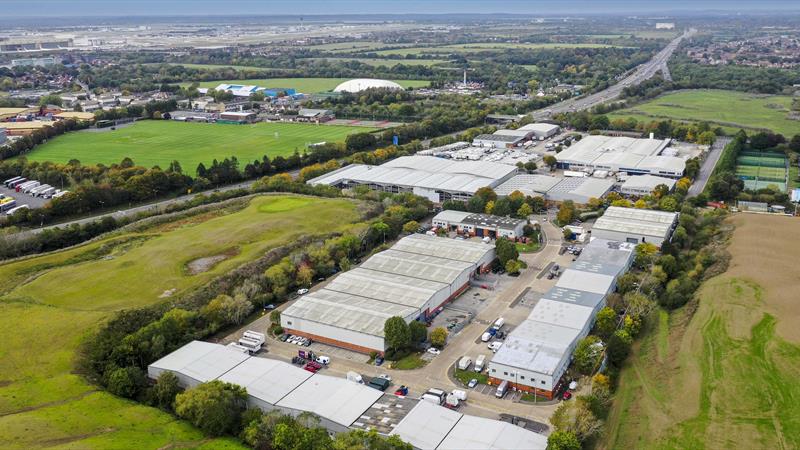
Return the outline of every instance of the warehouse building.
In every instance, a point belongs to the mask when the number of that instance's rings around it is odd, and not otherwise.
[[[551,398],[562,388],[564,375],[571,361],[573,351],[579,340],[586,336],[592,328],[596,314],[605,304],[607,295],[615,290],[617,277],[627,271],[633,261],[635,245],[628,243],[594,238],[585,248],[572,267],[564,271],[555,287],[542,296],[525,321],[511,331],[503,344],[489,363],[490,382],[496,385],[506,381],[513,388]]]
[[[566,148],[556,155],[559,168],[571,170],[591,172],[596,171],[606,171],[636,175],[649,174],[675,178],[679,178],[684,174],[686,160],[682,157],[672,155],[675,151],[666,149],[671,144],[671,140],[645,139],[638,139],[627,137],[614,137],[595,135],[586,137]]]
[[[218,123],[234,123],[239,124],[252,123],[256,120],[257,116],[256,112],[248,111],[230,111],[228,112],[222,112],[219,116]]]
[[[315,109],[303,108],[298,111],[297,118],[294,120],[301,122],[323,123],[334,119],[335,115],[332,110],[322,109]]]
[[[610,192],[614,184],[614,180],[588,177],[566,177],[562,178],[537,174],[518,174],[508,179],[495,189],[498,196],[507,196],[516,191],[520,192],[528,196],[542,196],[546,200],[554,202],[562,202],[566,200],[570,200],[578,204],[586,204],[592,198],[602,198]]]
[[[665,242],[669,241],[678,222],[679,213],[675,212],[660,211],[612,206],[606,209],[603,215],[595,223],[592,228],[592,237],[634,243],[652,243],[660,247]]]
[[[507,422],[467,415],[424,401],[419,401],[413,408],[394,428],[389,435],[396,435],[418,449],[455,450],[544,450],[548,444],[546,437]]]
[[[399,316],[409,323],[414,320],[425,320],[440,307],[460,295],[469,285],[470,279],[476,274],[486,270],[495,258],[494,246],[479,242],[459,241],[420,234],[413,234],[402,239],[389,249],[371,256],[358,267],[336,277],[323,288],[307,294],[297,300],[281,313],[281,325],[289,333],[307,337],[316,341],[364,353],[378,352],[383,353],[386,349],[384,338],[384,324],[388,318]]]
[[[624,181],[620,189],[621,194],[637,196],[643,196],[651,194],[656,187],[662,184],[666,186],[671,193],[676,183],[675,179],[651,175],[647,174],[648,175],[632,176]]]
[[[396,435],[418,449],[480,449],[499,450],[546,449],[546,437],[506,422],[469,416],[431,403],[408,397],[397,397],[346,379],[306,371],[283,361],[245,355],[222,345],[198,341],[193,341],[148,366],[148,376],[155,381],[165,370],[177,375],[181,387],[190,388],[202,383],[217,380],[238,385],[246,389],[248,407],[256,407],[265,412],[275,411],[296,417],[303,413],[311,413],[319,418],[319,424],[331,434],[348,431],[352,429],[374,430],[383,435]]]
[[[148,376],[152,379],[156,379],[164,372],[171,372],[177,376],[179,384],[182,388],[190,388],[202,383],[215,380],[248,359],[248,355],[238,352],[232,351],[223,346],[200,341],[192,341],[192,342],[169,354],[148,366]]]
[[[343,188],[351,188],[359,186],[367,186],[373,190],[396,193],[409,192],[427,198],[435,203],[440,204],[447,200],[456,200],[465,201],[472,197],[477,190],[483,187],[494,188],[510,178],[518,172],[516,167],[504,164],[479,161],[457,161],[427,156],[405,156],[387,162],[379,166],[373,166],[356,164],[346,166],[308,181],[312,185],[323,184]]]
[[[546,123],[532,123],[519,127],[519,130],[528,131],[532,133],[531,135],[539,139],[545,139],[554,136],[560,132],[560,128],[558,125]]]
[[[520,129],[502,129],[497,131],[492,135],[507,136],[521,137],[524,141],[530,139],[534,132]]]
[[[517,146],[526,140],[526,136],[496,134],[483,134],[476,136],[473,140],[473,145],[479,147],[502,148],[511,148]]]
[[[524,236],[524,228],[527,223],[527,220],[477,213],[473,213],[460,211],[446,210],[437,214],[432,220],[432,226],[444,228],[450,231],[455,231],[461,234],[471,236],[496,238],[505,237],[513,240]]]

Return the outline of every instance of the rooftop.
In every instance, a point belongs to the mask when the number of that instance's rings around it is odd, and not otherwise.
[[[250,356],[219,345],[200,341],[193,341],[150,365],[156,368],[178,372],[200,382],[206,382],[216,379],[246,360]]]
[[[645,191],[652,192],[658,185],[663,184],[667,186],[667,188],[671,190],[676,183],[676,180],[671,178],[662,177],[646,174],[647,175],[633,176],[629,177],[622,185],[622,189],[633,189],[639,191]]]
[[[521,136],[517,135],[490,134],[482,134],[475,137],[474,140],[482,140],[503,142],[510,143],[514,143],[519,141],[523,139]]]
[[[427,401],[420,401],[390,434],[395,435],[419,449],[436,449],[448,435],[459,420],[463,417],[461,413],[439,406]]]
[[[545,123],[532,123],[519,127],[520,130],[528,131],[532,131],[542,133],[548,133],[561,127],[557,125]]]
[[[554,286],[540,298],[545,299],[594,308],[604,301],[605,295],[572,289],[556,286]]]
[[[615,282],[615,276],[599,273],[593,273],[570,268],[565,270],[559,278],[556,286],[564,288],[584,291],[603,295],[607,294]]]
[[[421,309],[431,297],[437,292],[448,287],[448,284],[392,273],[382,272],[366,269],[362,267],[358,267],[349,271],[341,273],[325,286],[325,290],[333,291],[366,297]]]
[[[392,249],[415,254],[431,256],[474,264],[478,263],[495,247],[486,243],[473,241],[461,241],[423,234],[412,234],[397,242]],[[524,221],[517,219],[511,219],[481,214],[472,214],[465,219],[469,223],[476,223],[471,220],[478,220],[482,217],[489,219],[493,217],[498,219],[502,223],[515,223]]]
[[[526,220],[479,213],[468,215],[462,222],[468,224],[478,225],[506,229],[515,229],[520,225],[527,223]]]
[[[239,385],[246,388],[248,394],[263,401],[273,405],[312,376],[312,373],[282,361],[264,358],[251,357],[218,378],[222,381]]]
[[[585,203],[592,198],[602,198],[613,187],[614,181],[611,179],[602,179],[586,177],[565,177],[557,184],[547,191],[546,198],[555,201],[559,201],[572,200],[577,203]]]
[[[341,378],[318,374],[314,375],[299,386],[278,402],[278,406],[289,408],[299,411],[308,411],[339,424],[348,427],[359,419],[383,394],[382,392],[364,385]]]
[[[644,209],[617,207],[613,206],[606,209],[604,215],[597,219],[593,226],[593,230],[602,230],[615,231],[632,234],[639,234],[649,236],[659,236],[664,238],[668,237],[673,225],[677,219],[679,213],[675,212],[657,211]]]
[[[611,241],[605,239],[593,238],[589,244],[585,246],[578,261],[571,266],[571,269],[587,272],[604,274],[616,277],[628,268],[634,256],[635,244],[625,242]]]
[[[536,174],[518,174],[503,183],[495,188],[495,192],[500,196],[507,196],[515,191],[519,191],[526,195],[534,196],[543,195],[559,183],[562,178]]]
[[[491,362],[508,366],[521,368],[548,375],[554,375],[565,358],[569,358],[568,350],[579,334],[579,330],[540,322],[530,319],[524,321],[509,334],[504,343],[492,358]]]
[[[506,422],[468,415],[464,415],[453,428],[436,450],[543,450],[547,448],[547,437]]]
[[[388,435],[409,413],[420,401],[414,398],[398,396],[391,394],[385,394],[366,411],[352,424],[351,428],[358,428],[366,430],[375,430],[382,434]]]
[[[399,274],[437,282],[451,284],[466,270],[472,269],[473,264],[456,260],[399,251],[392,248],[376,254],[362,264],[361,267],[373,270]]]
[[[536,304],[528,318],[530,320],[574,329],[581,330],[592,320],[593,309],[594,308],[541,298]]]

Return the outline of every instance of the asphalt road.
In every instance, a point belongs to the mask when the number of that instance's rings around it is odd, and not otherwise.
[[[688,191],[688,196],[693,197],[698,195],[704,190],[709,178],[721,156],[723,148],[733,139],[730,137],[718,137],[712,146],[709,153],[700,168],[697,178]]]
[[[544,119],[550,117],[554,114],[584,110],[609,101],[618,98],[624,88],[638,84],[649,79],[660,71],[666,69],[667,62],[683,39],[691,36],[696,33],[696,29],[691,29],[672,41],[649,61],[639,66],[629,75],[616,84],[602,91],[583,97],[574,98],[531,112],[535,119]],[[667,69],[665,76],[670,77]]]

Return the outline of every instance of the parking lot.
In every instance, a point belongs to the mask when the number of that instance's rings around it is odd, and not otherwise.
[[[51,200],[25,194],[21,192],[17,192],[13,189],[8,188],[1,184],[0,185],[0,193],[7,197],[11,197],[15,199],[17,203],[17,206],[25,205],[26,204],[33,209],[42,207]]]

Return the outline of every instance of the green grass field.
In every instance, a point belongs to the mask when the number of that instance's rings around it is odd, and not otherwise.
[[[343,52],[360,51],[379,48],[388,47],[405,46],[402,44],[388,44],[378,41],[350,41],[347,42],[324,44],[309,46],[308,48],[315,50],[319,50],[331,52]]]
[[[237,266],[264,254],[266,250],[292,241],[302,235],[352,230],[359,218],[356,204],[343,199],[319,199],[291,196],[259,196],[243,209],[231,212],[222,210],[185,219],[141,232],[123,234],[71,249],[0,265],[0,381],[0,447],[25,449],[47,447],[91,449],[134,448],[240,448],[236,441],[224,439],[209,440],[186,423],[158,410],[115,397],[96,388],[74,373],[76,355],[80,342],[88,337],[116,311],[169,301],[161,296],[166,290],[176,289],[174,296],[198,287]],[[187,263],[198,258],[223,254],[231,256],[205,272],[192,275],[186,271]]]
[[[119,163],[124,157],[130,157],[137,164],[147,167],[158,165],[165,169],[172,160],[178,160],[186,171],[193,174],[200,161],[207,165],[214,159],[220,160],[235,155],[243,165],[265,155],[270,157],[291,155],[296,150],[303,152],[309,143],[345,141],[346,135],[373,130],[371,128],[324,125],[262,122],[250,125],[187,123],[171,121],[142,121],[130,126],[121,128],[114,131],[69,133],[58,137],[26,154],[28,160],[66,162],[76,158],[85,164],[101,163],[106,164]]]
[[[466,44],[455,44],[439,46],[413,47],[397,49],[374,51],[367,51],[363,53],[374,53],[378,55],[399,55],[440,54],[463,53],[475,53],[493,50],[514,49],[562,49],[585,48],[603,48],[616,47],[612,45],[589,43],[470,43]]]
[[[800,121],[788,120],[787,114],[791,106],[792,96],[768,96],[721,90],[687,90],[668,94],[638,105],[609,114],[609,118],[633,117],[641,121],[649,121],[661,119],[671,119],[683,121],[707,121],[724,126],[727,130],[743,129],[770,129],[789,137],[800,132]]]
[[[733,258],[729,271],[705,282],[698,292],[699,306],[693,317],[687,307],[671,313],[662,311],[654,318],[620,375],[614,406],[610,413],[603,442],[597,448],[614,449],[761,449],[800,448],[800,385],[796,381],[800,368],[800,347],[796,330],[796,303],[793,292],[785,285],[797,275],[792,263],[797,245],[784,239],[782,233],[791,231],[796,226],[791,219],[742,214],[735,216],[737,223],[731,247]]]
[[[274,78],[272,79],[223,80],[200,82],[198,87],[207,88],[215,88],[221,84],[234,84],[255,85],[270,88],[294,88],[296,91],[304,93],[317,93],[331,91],[338,85],[343,82],[349,80],[349,78]],[[431,83],[426,80],[392,80],[404,87],[422,87],[427,86]],[[187,82],[180,85],[189,85],[193,83]]]
[[[180,63],[168,63],[168,65],[175,66],[182,66],[188,68],[204,70],[217,69],[230,68],[238,70],[262,70],[269,69],[269,67],[264,67],[241,65],[232,65],[210,64],[202,64]],[[161,63],[149,63],[148,65],[161,65]]]
[[[391,67],[400,64],[410,66],[431,66],[446,63],[449,61],[442,59],[397,59],[375,58],[357,58],[333,57],[331,58],[311,58],[310,61],[321,61],[325,60],[331,62],[344,62],[355,61],[375,67]]]

